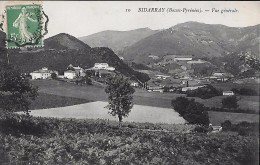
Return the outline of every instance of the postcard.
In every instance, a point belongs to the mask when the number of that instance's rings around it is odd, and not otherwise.
[[[260,2],[232,1],[119,1],[0,1],[0,156],[0,164],[111,164],[241,164],[250,165],[259,164],[259,128],[260,38],[259,34],[260,24]]]

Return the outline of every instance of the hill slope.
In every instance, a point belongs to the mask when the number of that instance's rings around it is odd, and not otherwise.
[[[192,55],[199,58],[204,57],[210,58],[215,57],[220,57],[232,52],[250,51],[253,56],[259,56],[259,41],[260,43],[259,31],[260,25],[250,27],[240,28],[229,27],[221,25],[212,25],[195,22],[186,22],[175,26],[152,35],[145,38],[137,42],[129,47],[125,49],[122,55],[127,60],[141,63],[145,63],[150,60],[148,60],[150,55],[161,57],[168,54],[179,55]]]
[[[114,52],[118,53],[124,49],[125,48],[132,45],[140,40],[158,32],[157,30],[152,30],[148,28],[140,28],[142,29],[138,29],[129,31],[112,31],[110,30],[104,31],[87,36],[78,38],[80,39],[80,40],[89,45],[92,47],[107,47],[111,48]]]
[[[79,66],[83,68],[89,68],[94,66],[94,63],[98,63],[102,62],[107,63],[111,66],[115,67],[117,71],[123,74],[128,77],[131,77],[135,79],[139,79],[141,81],[146,81],[150,78],[148,76],[133,70],[121,60],[118,57],[111,49],[103,47],[95,48],[91,48],[76,38],[72,36],[67,34],[62,33],[55,36],[49,38],[45,40],[44,44],[45,44],[44,48],[39,48],[27,51],[21,51],[18,49],[8,50],[10,61],[10,63],[20,67],[21,71],[28,73],[39,69],[43,67],[47,67],[51,69],[59,71],[59,74],[63,74],[70,63],[75,66]],[[0,57],[3,59],[4,56]]]

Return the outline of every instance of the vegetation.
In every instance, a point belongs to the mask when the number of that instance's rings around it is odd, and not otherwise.
[[[204,99],[208,99],[216,96],[220,96],[222,95],[222,91],[218,90],[211,85],[206,85],[208,86],[203,87],[193,90],[188,90],[187,93],[187,97],[198,97]]]
[[[0,66],[0,111],[7,112],[11,112],[17,110],[28,112],[29,106],[32,100],[34,100],[37,96],[37,91],[38,89],[32,86],[29,81],[28,78],[17,69],[10,65],[2,63]]]
[[[230,97],[226,97],[222,99],[222,107],[224,108],[233,109],[237,109],[239,106],[237,102],[238,102],[238,100],[236,96],[228,96]]]
[[[232,88],[231,91],[232,91],[236,94],[250,96],[257,96],[258,94],[258,92],[256,90],[248,88],[243,88],[239,89],[235,88]]]
[[[238,132],[239,135],[246,136],[253,135],[258,136],[259,134],[259,123],[251,123],[244,121],[237,124],[232,124],[231,121],[227,120],[222,123],[221,124],[221,125],[223,129],[223,131],[231,131]]]
[[[226,132],[221,132],[217,134],[191,133],[184,133],[182,129],[183,125],[179,125],[171,126],[177,128],[177,131],[173,132],[154,130],[125,127],[118,129],[115,123],[109,122],[105,120],[78,120],[45,118],[36,118],[32,117],[28,121],[27,118],[22,116],[15,115],[8,118],[1,117],[0,122],[0,156],[0,164],[120,164],[215,164],[233,164],[254,165],[258,164],[258,156],[259,152],[257,144],[259,140],[257,136],[239,136]]]
[[[110,111],[111,109],[110,114],[113,116],[118,116],[119,120],[119,126],[121,125],[122,119],[123,117],[127,117],[130,112],[132,107],[133,107],[133,97],[132,95],[135,91],[135,89],[131,86],[129,81],[122,76],[116,75],[118,76],[108,78],[107,81],[107,85],[105,89],[105,91],[108,95],[109,93],[108,101],[109,99],[109,103],[107,107]]]
[[[55,73],[51,73],[51,78],[53,79],[57,79],[57,74]]]
[[[62,107],[74,105],[80,104],[87,103],[90,101],[86,99],[83,99],[71,97],[60,96],[51,94],[39,93],[38,97],[33,101],[29,107],[30,110],[39,109],[45,109],[49,108]]]
[[[184,97],[179,97],[173,100],[172,101],[172,105],[174,110],[178,112],[187,122],[191,124],[195,124],[208,125],[209,123],[209,118],[207,110],[209,108],[204,107],[204,105],[200,103],[197,102],[193,99],[190,100]]]

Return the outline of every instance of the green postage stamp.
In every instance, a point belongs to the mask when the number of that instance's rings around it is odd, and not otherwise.
[[[43,37],[46,26],[46,21],[44,24],[43,17],[42,6],[37,4],[32,4],[28,5],[16,5],[6,6],[6,10],[7,36],[7,48],[28,47],[42,47],[43,45]]]

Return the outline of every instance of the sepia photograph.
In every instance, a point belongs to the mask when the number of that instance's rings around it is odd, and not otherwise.
[[[41,1],[0,1],[0,165],[155,165],[259,165],[259,160],[260,44],[260,2],[254,1],[83,1]]]

